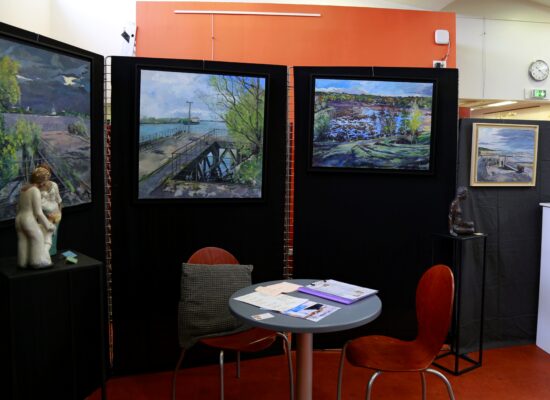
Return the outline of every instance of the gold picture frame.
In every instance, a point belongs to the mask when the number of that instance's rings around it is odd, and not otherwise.
[[[470,182],[470,186],[502,186],[517,187],[535,186],[536,180],[538,141],[539,125],[493,123],[474,123],[472,131],[472,144]]]

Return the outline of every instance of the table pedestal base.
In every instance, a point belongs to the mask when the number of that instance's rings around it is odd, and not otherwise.
[[[312,375],[313,337],[312,333],[297,333],[297,346],[296,351],[297,359],[296,375],[297,379],[296,386],[296,396],[297,400],[312,400]]]

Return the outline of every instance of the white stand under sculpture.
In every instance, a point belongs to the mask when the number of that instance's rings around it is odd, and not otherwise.
[[[550,203],[540,203],[543,208],[543,216],[541,248],[540,284],[539,289],[539,302],[537,324],[537,328],[536,345],[548,353],[550,353]]]

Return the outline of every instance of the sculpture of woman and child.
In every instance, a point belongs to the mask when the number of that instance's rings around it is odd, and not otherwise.
[[[57,184],[51,180],[51,168],[45,164],[41,164],[32,172],[29,182],[21,188],[15,221],[18,242],[17,263],[19,267],[44,268],[51,266],[51,254],[55,254],[55,236],[61,217],[61,199]]]

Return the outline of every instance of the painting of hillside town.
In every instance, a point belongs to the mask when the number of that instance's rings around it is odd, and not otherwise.
[[[38,47],[0,36],[0,221],[15,217],[15,206],[21,186],[28,180],[33,169],[40,164],[48,164],[52,170],[52,180],[56,181],[59,187],[64,207],[91,202],[90,149],[90,62],[42,47]]]
[[[262,197],[264,154],[264,128],[266,79],[262,77],[235,75],[142,69],[140,75],[138,178],[138,199],[258,199]]]
[[[535,186],[536,180],[537,151],[538,143],[538,125],[474,123],[472,139],[471,186]]]
[[[356,170],[399,172],[430,172],[432,168],[432,153],[434,134],[432,121],[433,117],[434,82],[363,79],[336,79],[314,78],[314,107],[311,155],[311,167],[324,169],[333,168]]]

